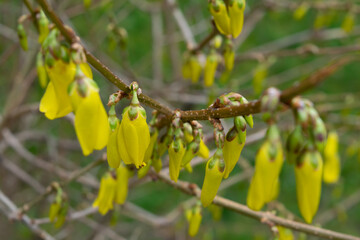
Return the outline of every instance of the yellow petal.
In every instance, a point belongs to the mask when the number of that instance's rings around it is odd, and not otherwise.
[[[110,133],[108,142],[107,147],[107,160],[110,167],[116,169],[119,167],[121,158],[118,150],[118,141],[117,137],[118,137],[119,124],[118,123],[116,130]]]
[[[217,11],[215,11],[214,7],[210,6],[210,11],[212,15],[214,18],[215,24],[220,33],[224,34],[225,35],[229,35],[231,34],[230,23],[230,19],[227,13],[227,11],[225,3],[222,1],[217,1],[218,7],[219,5],[219,10]]]
[[[85,98],[78,107],[75,116],[75,130],[83,152],[85,156],[89,155],[95,148],[100,149],[101,145],[103,148],[107,144],[108,136],[109,131],[107,121],[105,122],[103,118],[106,117],[102,114],[105,114],[102,105],[98,92],[93,91]],[[99,135],[99,131],[103,131],[103,133]],[[106,138],[105,140],[104,135]]]
[[[202,220],[202,216],[200,212],[195,210],[195,213],[192,214],[190,218],[189,224],[189,228],[188,232],[189,236],[193,237],[197,234]]]
[[[205,177],[204,180],[201,193],[201,202],[204,207],[206,207],[210,205],[215,197],[224,175],[224,171],[220,171],[219,161],[220,162],[218,159],[212,168],[209,167],[210,163],[211,163],[213,158],[210,158],[206,165]]]
[[[244,17],[245,1],[241,0],[235,0],[232,5],[229,6],[229,12],[231,32],[233,38],[237,38],[240,34],[242,30],[243,27]]]
[[[317,211],[319,205],[321,193],[321,185],[323,165],[322,161],[321,156],[318,152],[306,152],[301,158],[303,163],[299,164],[295,167],[296,187],[298,204],[301,214],[307,223],[311,223],[313,218]],[[315,160],[318,164],[316,168],[312,164]]]
[[[121,121],[118,132],[118,138],[117,136],[118,142],[118,150],[121,158],[124,162],[124,163],[128,165],[129,164],[133,164],[133,163],[129,155],[128,154],[125,143],[124,135],[123,130],[124,129],[120,126],[124,123],[122,122]]]
[[[182,160],[184,156],[186,150],[182,142],[178,151],[177,153],[174,149],[174,141],[173,141],[170,146],[168,150],[169,152],[169,169],[170,177],[173,181],[177,182],[179,176]]]
[[[116,195],[115,202],[118,204],[123,204],[126,200],[128,192],[128,180],[130,176],[130,174],[128,169],[125,164],[120,164],[120,165],[116,172],[117,173],[117,177],[116,184],[117,182]]]
[[[204,159],[208,159],[209,157],[210,152],[208,148],[205,144],[201,138],[199,149],[198,155]]]
[[[155,143],[157,140],[158,134],[159,134],[157,130],[155,130],[155,132],[151,135],[150,140],[150,141],[149,145],[146,151],[144,156],[144,160],[143,160],[146,164],[149,161],[153,152],[154,147]]]
[[[223,154],[225,163],[225,169],[224,178],[226,179],[232,171],[236,165],[238,161],[242,150],[244,146],[245,142],[242,144],[239,143],[237,135],[232,141],[228,141],[226,138],[225,141],[223,150]]]
[[[131,163],[135,164],[138,167],[139,149],[139,140],[137,131],[135,126],[130,119],[127,111],[123,116],[122,122],[120,126],[122,130],[122,136],[124,144],[124,149],[127,153],[130,159]],[[121,151],[120,154],[122,154]]]

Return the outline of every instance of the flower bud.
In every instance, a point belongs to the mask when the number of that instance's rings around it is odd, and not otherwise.
[[[212,216],[213,220],[218,221],[220,221],[222,216],[223,208],[217,205],[213,204],[211,204],[208,208],[208,209],[210,212]]]
[[[188,232],[189,236],[193,237],[197,234],[202,220],[201,205],[198,205],[198,204],[192,209],[191,209],[189,213],[186,214],[188,215],[187,217],[189,224],[189,228]]]
[[[41,44],[45,40],[49,33],[49,22],[44,12],[41,10],[39,14],[40,14],[39,21],[38,19],[39,33],[38,42]]]
[[[216,49],[220,48],[222,43],[222,39],[221,35],[216,35],[213,40],[212,42],[212,46]]]
[[[224,53],[224,57],[225,69],[228,71],[232,71],[234,64],[235,55],[232,44],[231,40],[227,39]]]
[[[27,36],[26,32],[22,23],[19,23],[17,27],[17,32],[20,44],[24,51],[27,51],[28,49],[28,43]]]
[[[204,72],[204,85],[207,87],[209,87],[213,85],[215,79],[215,75],[218,63],[218,57],[216,52],[214,51],[207,56]]]
[[[198,58],[196,55],[192,55],[194,56],[191,56],[189,62],[191,71],[190,76],[192,83],[196,83],[198,82],[202,71],[202,67]]]
[[[204,159],[208,159],[209,157],[210,152],[208,148],[201,137],[200,135],[200,140],[199,149],[197,153],[200,157]],[[192,128],[190,124],[188,123],[184,123],[183,125],[185,130],[184,133],[185,139],[188,144],[190,144],[194,139],[193,135],[192,134]]]
[[[177,182],[179,176],[182,160],[184,156],[186,150],[184,145],[181,139],[174,139],[176,140],[172,141],[168,150],[169,154],[169,169],[170,177],[173,181]]]
[[[340,157],[338,151],[338,136],[336,132],[330,132],[328,136],[324,150],[324,160],[323,181],[326,183],[336,183],[338,180],[340,176],[341,165],[340,162]]]
[[[225,35],[229,35],[231,34],[230,23],[230,19],[227,12],[227,8],[223,0],[216,0],[209,4],[210,11],[214,19],[215,23],[216,26],[220,33],[224,34]]]
[[[302,129],[301,125],[296,125],[295,128],[290,134],[287,139],[286,145],[287,155],[287,161],[292,164],[296,162],[295,161],[300,154],[305,145],[305,141],[304,137],[302,133]]]
[[[135,164],[136,168],[140,168],[143,164],[145,153],[150,143],[150,135],[149,128],[146,122],[146,113],[144,109],[140,106],[137,96],[137,84],[133,82],[132,87],[133,87],[132,92],[133,95],[131,105],[124,109],[118,135],[119,141],[119,150],[121,158],[125,164]]]
[[[245,119],[247,123],[250,127],[250,128],[254,128],[253,127],[254,124],[252,115],[250,114],[251,115],[243,116]],[[248,101],[245,97],[241,97],[240,99],[240,103],[243,104],[247,104],[248,102]]]
[[[240,34],[242,32],[244,20],[244,12],[246,4],[245,0],[231,0],[233,1],[229,1],[229,12],[231,33],[233,37],[233,38],[237,38]]]
[[[295,10],[293,14],[294,19],[299,20],[301,20],[306,14],[309,8],[309,4],[306,2],[302,2]]]
[[[294,236],[291,230],[287,228],[281,226],[277,226],[278,232],[278,239],[281,240],[293,240],[294,238]]]
[[[116,180],[108,173],[106,173],[101,179],[99,191],[99,193],[97,197],[92,206],[94,207],[98,207],[98,211],[103,215],[105,215],[109,210],[113,209],[113,202],[115,198],[115,194],[117,186]]]
[[[354,27],[355,21],[355,15],[353,13],[349,13],[347,14],[346,14],[341,27],[342,27],[343,30],[347,33],[353,32],[352,31]]]
[[[126,200],[128,192],[128,181],[131,176],[131,172],[128,168],[124,163],[121,163],[119,167],[116,171],[116,185],[115,202],[118,204],[123,204]]]
[[[107,160],[110,167],[116,169],[119,167],[121,159],[118,144],[118,138],[119,124],[117,124],[116,129],[112,131],[113,130],[110,131],[109,138],[107,146]]]
[[[42,88],[46,88],[48,81],[48,77],[47,75],[45,66],[41,52],[40,51],[37,55],[36,60],[36,66],[39,82],[39,83]]]
[[[267,64],[259,64],[255,69],[253,73],[253,88],[256,95],[260,94],[263,89],[264,85],[264,81],[268,74],[268,68]]]
[[[210,205],[215,197],[222,180],[223,176],[224,176],[225,164],[223,160],[223,156],[222,149],[218,148],[214,155],[209,159],[206,165],[205,177],[204,180],[201,193],[201,202],[204,207],[206,207]]]
[[[228,178],[229,174],[231,173],[239,159],[242,150],[245,144],[246,136],[246,122],[244,118],[240,116],[239,116],[235,118],[240,120],[237,121],[240,121],[243,127],[238,130],[235,125],[226,135],[224,144],[223,153],[225,163],[225,167],[224,178]]]
[[[319,152],[315,151],[307,151],[298,159],[295,169],[297,199],[300,212],[303,217],[307,223],[311,223],[313,218],[317,211],[319,205],[321,194],[321,185],[323,169],[323,164],[321,156]]]
[[[322,153],[324,149],[326,140],[326,128],[324,123],[320,117],[317,117],[315,123],[315,125],[313,129],[313,134],[315,145],[317,149],[320,153]]]
[[[257,211],[261,209],[265,203],[272,201],[276,193],[278,186],[278,180],[280,172],[282,167],[283,161],[283,152],[280,140],[274,141],[267,139],[261,146],[259,150],[256,155],[255,162],[255,170],[250,185],[247,197],[247,203],[248,207],[252,209]]]

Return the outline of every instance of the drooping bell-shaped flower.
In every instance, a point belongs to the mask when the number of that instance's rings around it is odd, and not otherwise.
[[[113,125],[113,127],[110,127],[110,132],[107,147],[107,160],[110,167],[116,169],[119,167],[121,159],[118,144],[118,133],[120,124],[115,114],[115,107],[114,105],[110,107],[109,114],[109,121],[110,125]]]
[[[48,77],[47,75],[45,66],[42,54],[40,51],[37,55],[36,60],[36,66],[39,82],[41,88],[45,88],[47,86],[48,82]]]
[[[215,153],[208,161],[206,165],[205,177],[204,180],[201,192],[201,202],[204,207],[206,207],[210,205],[215,197],[224,175],[225,165],[223,158],[222,148],[218,148]]]
[[[100,184],[99,192],[97,197],[92,206],[94,207],[98,207],[98,211],[103,215],[105,215],[109,210],[113,209],[113,202],[114,202],[117,185],[116,180],[108,173],[106,173],[102,178]]]
[[[244,20],[244,12],[246,4],[245,0],[233,0],[229,1],[229,7],[230,27],[231,33],[233,37],[233,38],[237,38],[240,34],[242,32]]]
[[[68,63],[61,60],[56,60],[51,67],[46,65],[46,71],[50,81],[42,98],[40,104],[39,110],[44,113],[47,118],[51,120],[53,119],[62,117],[68,114],[73,110],[68,92],[69,85],[73,82],[75,77],[76,67],[72,61]],[[80,67],[82,71],[87,77],[92,79],[92,73],[90,67],[85,63],[81,63]]]
[[[192,55],[190,58],[189,63],[190,61],[191,75],[191,79],[192,83],[196,83],[198,82],[202,71],[202,67],[199,60],[197,55]]]
[[[186,150],[183,141],[179,138],[175,138],[175,140],[171,142],[171,143],[168,150],[169,154],[169,171],[170,177],[173,181],[177,182],[179,175],[181,167],[182,160],[184,156]]]
[[[209,87],[213,85],[215,79],[215,75],[218,64],[218,56],[216,52],[214,51],[212,51],[207,57],[205,66],[204,71],[204,85],[207,87]]]
[[[128,168],[124,163],[121,163],[119,167],[117,168],[116,173],[116,186],[115,203],[119,204],[123,204],[126,200],[128,193],[128,183],[129,179],[131,176],[131,172]]]
[[[209,4],[210,11],[214,19],[215,23],[216,26],[220,33],[224,34],[225,35],[230,35],[231,33],[230,19],[228,15],[227,8],[223,0],[216,0]]]
[[[321,155],[319,152],[312,150],[307,150],[298,160],[295,169],[296,185],[297,199],[300,212],[303,217],[307,223],[311,223],[313,218],[317,211],[319,205],[321,194],[321,187],[323,168],[323,163]]]
[[[224,179],[228,178],[229,174],[231,173],[239,159],[242,150],[245,144],[246,136],[246,123],[245,119],[241,116],[239,116],[235,118],[235,126],[226,134],[224,145],[223,152],[225,164],[225,168]]]
[[[262,144],[259,150],[256,155],[255,162],[255,169],[253,177],[252,177],[247,197],[247,203],[248,207],[252,209],[257,211],[261,209],[263,205],[273,200],[277,195],[279,184],[278,180],[279,176],[283,163],[283,151],[279,136],[278,130],[276,126],[272,125],[268,129],[266,141]]]
[[[197,204],[196,206],[191,209],[188,209],[186,212],[186,217],[189,224],[189,227],[188,232],[189,236],[193,237],[197,235],[202,219],[201,206],[202,205]]]
[[[225,69],[228,71],[232,71],[234,64],[235,54],[233,49],[233,45],[230,39],[227,39],[225,42],[225,46],[224,57],[223,55],[224,59]]]
[[[106,146],[108,141],[109,135],[108,117],[101,100],[99,93],[99,89],[93,80],[85,76],[80,67],[77,68],[76,78],[69,88],[69,92],[72,108],[75,114],[75,120],[74,122],[76,134],[80,143],[84,155],[87,156],[94,150],[100,150]]]
[[[338,151],[338,136],[336,132],[330,132],[328,136],[324,151],[324,164],[323,181],[326,183],[336,183],[338,180],[340,176],[340,172],[341,168],[340,159]]]
[[[144,165],[143,164],[145,153],[150,143],[150,135],[149,128],[146,122],[146,113],[144,109],[140,106],[137,95],[138,86],[135,82],[131,84],[132,98],[131,105],[123,110],[122,119],[118,132],[118,143],[119,151],[121,158],[125,164],[134,164],[138,168]]]

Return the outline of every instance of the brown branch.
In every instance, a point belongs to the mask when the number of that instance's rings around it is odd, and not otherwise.
[[[129,93],[130,91],[129,87],[117,76],[97,58],[84,48],[84,51],[88,62],[96,69],[107,79],[111,82],[121,90]],[[61,19],[59,18],[49,5],[46,0],[36,0],[42,8],[45,13],[53,22],[57,27],[64,37],[71,43],[75,43],[80,42],[79,38],[69,27],[65,26]],[[158,111],[168,116],[171,116],[173,112],[169,107],[163,105],[155,100],[144,94],[140,94],[138,97],[141,102]]]
[[[268,222],[301,232],[318,237],[335,240],[360,240],[360,238],[353,236],[317,227],[311,225],[289,220],[276,216],[269,212],[255,211],[251,210],[246,206],[224,198],[218,196],[217,195],[213,201],[213,204],[226,208],[238,213],[255,219],[261,222]],[[189,195],[195,196],[200,199],[201,191],[197,185],[192,183],[182,181],[174,182],[166,175],[162,174],[158,174],[153,171],[152,174],[154,174],[157,178],[171,186]]]
[[[356,52],[360,50],[360,45],[347,46],[335,47],[323,48],[319,48],[314,45],[305,45],[301,47],[296,49],[289,49],[271,52],[267,51],[262,51],[264,52],[258,51],[250,52],[240,55],[236,58],[236,62],[244,61],[249,60],[253,60],[262,61],[272,56],[277,57],[290,57],[295,56],[318,55],[337,55]]]
[[[201,110],[182,111],[181,115],[183,121],[198,120],[207,120],[210,118],[225,118],[243,115],[255,114],[260,112],[260,101],[259,100],[238,106],[215,109],[210,108]],[[340,67],[351,61],[356,60],[353,58],[340,58],[333,63],[321,69],[311,76],[300,83],[284,91],[281,96],[282,102],[289,103],[292,98],[315,86]],[[126,92],[129,92],[129,88],[120,78],[115,75],[103,64],[100,61],[84,48],[85,53],[87,57],[88,62],[106,78],[120,89]],[[43,10],[59,29],[66,39],[72,43],[79,42],[79,39],[73,31],[64,25],[62,21],[50,7],[46,1],[47,0],[37,0]],[[139,95],[139,100],[150,107],[157,110],[167,116],[162,120],[161,124],[168,123],[171,115],[172,117],[173,111],[169,108],[159,103],[148,96],[143,94]]]

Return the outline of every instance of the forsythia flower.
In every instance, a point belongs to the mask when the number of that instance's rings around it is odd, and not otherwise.
[[[176,138],[170,145],[169,150],[168,148],[169,156],[169,169],[170,177],[173,181],[177,182],[180,170],[183,157],[184,157],[185,151],[186,150],[184,145],[181,139],[176,140]]]
[[[281,226],[277,226],[278,232],[278,240],[293,240],[294,238],[294,236],[291,230],[287,228]]]
[[[146,122],[146,113],[144,109],[140,106],[137,95],[137,91],[138,87],[137,83],[131,83],[132,96],[131,105],[123,110],[122,119],[118,132],[118,141],[119,151],[121,158],[125,164],[134,164],[138,168],[144,165],[143,164],[145,153],[150,143],[150,135],[149,128]]]
[[[36,65],[38,77],[40,86],[43,88],[45,88],[48,82],[48,77],[47,75],[45,66],[41,52],[40,51],[37,55],[36,61]]]
[[[202,158],[205,159],[209,158],[209,156],[210,152],[208,148],[204,142],[202,138],[200,141],[199,150],[196,155],[198,155]],[[191,143],[192,142],[194,138],[191,132],[185,130],[184,133],[185,139],[187,143]],[[186,122],[184,125],[184,127],[186,123],[187,124]]]
[[[349,33],[353,30],[355,22],[355,15],[352,13],[347,13],[343,21],[342,26],[341,26],[343,30],[347,33]]]
[[[46,66],[46,71],[50,81],[42,98],[40,102],[40,112],[43,112],[47,118],[51,120],[53,119],[62,117],[68,114],[73,110],[71,105],[71,101],[68,92],[68,87],[73,81],[75,77],[76,67],[73,62],[67,63],[60,60],[56,60],[52,66]],[[92,78],[91,68],[86,64],[80,64],[80,68],[88,78]]]
[[[118,135],[119,127],[120,123],[119,125],[118,123],[114,131],[110,131],[109,138],[107,146],[107,160],[110,167],[116,169],[119,167],[121,159],[119,151],[119,144],[118,139],[119,139]],[[118,121],[117,118],[116,121]]]
[[[225,169],[224,178],[226,179],[234,168],[240,156],[242,150],[245,144],[246,136],[246,123],[245,119],[241,116],[237,116],[235,121],[238,121],[240,126],[238,128],[235,126],[229,131],[225,138],[223,152],[225,164]]]
[[[89,155],[94,149],[99,150],[105,147],[107,144],[109,136],[108,117],[100,98],[99,89],[94,81],[83,74],[80,68],[78,67],[75,81],[70,85],[69,92],[72,108],[75,114],[75,130],[83,152],[85,156]]]
[[[215,0],[214,3],[210,3],[209,7],[211,13],[214,18],[215,24],[220,33],[224,34],[225,35],[230,35],[231,33],[230,23],[230,19],[227,12],[227,8],[223,0]]]
[[[244,15],[245,5],[246,5],[245,0],[231,0],[233,1],[229,1],[229,9],[230,25],[231,33],[233,37],[233,38],[237,38],[240,34],[242,30],[243,26],[244,19]]]
[[[128,192],[128,181],[131,176],[131,171],[127,168],[125,164],[122,163],[116,171],[116,177],[117,177],[116,181],[116,185],[115,202],[118,204],[123,204],[126,200]]]
[[[196,83],[198,82],[202,71],[202,67],[199,61],[198,56],[194,55],[192,56],[191,56],[189,61],[190,63],[191,75],[190,73],[192,83]]]
[[[323,179],[325,183],[335,183],[338,181],[340,174],[340,159],[338,151],[338,136],[336,132],[330,132],[328,136],[324,151],[324,154]]]
[[[306,2],[304,2],[300,4],[296,9],[293,14],[294,19],[299,20],[303,18],[307,12],[309,8],[309,4]]]
[[[214,51],[207,56],[204,72],[204,85],[207,87],[209,87],[213,85],[215,77],[216,70],[218,65],[218,57],[216,52]]]
[[[98,207],[99,212],[103,215],[105,215],[109,210],[113,209],[113,202],[114,202],[117,185],[117,183],[115,179],[108,173],[102,177],[100,184],[100,187],[98,196],[94,202],[92,207]]]
[[[231,41],[228,39],[227,38],[226,45],[224,53],[224,59],[225,67],[227,71],[231,71],[233,69],[234,65],[235,54],[233,48]]]
[[[270,202],[276,197],[279,186],[278,178],[282,167],[283,161],[283,152],[281,143],[279,139],[275,140],[271,140],[267,139],[262,145],[256,155],[255,164],[255,171],[251,181],[247,197],[247,203],[248,207],[254,210],[260,210],[264,204]],[[273,131],[278,134],[277,126],[273,125],[269,127],[268,133]]]
[[[198,205],[193,208],[186,211],[186,217],[188,221],[189,225],[189,227],[188,232],[189,236],[193,237],[197,234],[202,220],[201,207],[202,206]]]
[[[223,156],[222,149],[218,148],[214,155],[209,159],[206,165],[205,177],[204,180],[201,193],[201,202],[204,207],[206,207],[210,205],[215,197],[222,180],[223,176],[224,176],[225,164],[223,160]]]
[[[297,198],[298,204],[301,214],[307,223],[311,223],[313,218],[317,211],[319,205],[321,193],[321,184],[323,169],[323,164],[321,156],[319,152],[315,151],[306,151],[299,159],[297,163],[295,168],[296,184]]]

